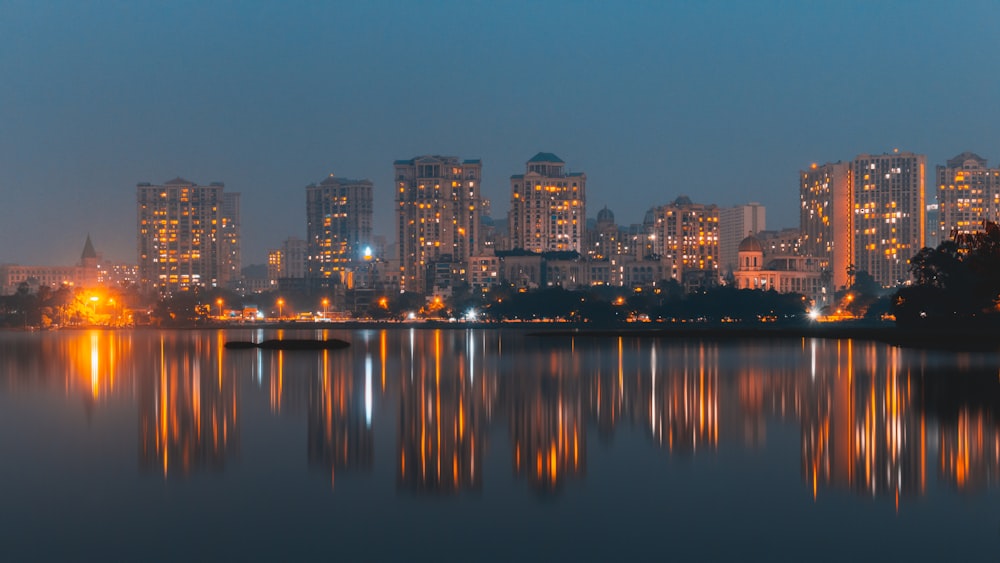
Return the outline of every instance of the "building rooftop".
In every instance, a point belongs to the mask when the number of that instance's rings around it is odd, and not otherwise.
[[[81,259],[97,259],[97,254],[92,243],[89,233],[86,238],[85,244],[83,250],[81,254]]]
[[[529,163],[565,163],[559,157],[552,153],[543,152],[539,152],[527,162]]]
[[[764,248],[760,241],[752,235],[749,235],[741,241],[738,248],[738,252],[757,252],[764,253]]]

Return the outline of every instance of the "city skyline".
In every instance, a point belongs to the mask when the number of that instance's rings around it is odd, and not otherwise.
[[[392,160],[416,154],[457,154],[483,161],[482,196],[494,202],[494,217],[503,217],[509,179],[537,151],[552,151],[566,160],[568,171],[587,171],[590,210],[608,206],[622,224],[641,221],[645,210],[684,195],[723,207],[755,201],[764,205],[775,228],[797,224],[796,172],[809,164],[900,150],[926,155],[930,166],[968,150],[995,162],[1000,156],[993,99],[997,91],[986,69],[999,41],[987,26],[997,6],[973,1],[948,11],[932,3],[826,4],[803,5],[703,3],[687,5],[635,4],[632,8],[568,3],[477,5],[444,2],[418,8],[403,4],[298,6],[252,2],[237,9],[210,3],[110,7],[66,4],[6,4],[0,27],[0,64],[6,88],[0,88],[0,190],[9,198],[0,216],[0,263],[70,264],[75,260],[77,242],[89,233],[111,261],[134,260],[133,205],[125,196],[139,181],[160,182],[179,176],[206,185],[219,180],[242,194],[243,264],[264,264],[267,252],[289,236],[306,237],[301,186],[328,175],[369,179],[374,183],[375,233],[392,237]],[[963,42],[923,32],[931,24],[962,31]],[[438,29],[440,20],[459,14],[449,33],[415,35],[412,29]],[[937,67],[967,78],[959,86],[932,77]],[[553,21],[575,32],[565,40],[549,40]],[[536,84],[524,79],[540,72],[546,79]]]

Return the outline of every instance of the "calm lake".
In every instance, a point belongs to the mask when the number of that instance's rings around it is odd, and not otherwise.
[[[68,331],[41,333],[0,333],[0,560],[294,560],[298,559],[399,561],[558,560],[994,560],[1000,552],[1000,355],[932,352],[850,340],[788,339],[723,342],[634,338],[539,337],[517,330],[391,328],[387,330]],[[277,337],[348,339],[351,348],[330,351],[224,350],[224,342]]]

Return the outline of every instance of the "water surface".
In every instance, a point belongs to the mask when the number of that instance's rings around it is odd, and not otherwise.
[[[802,339],[724,343],[626,338],[537,338],[515,330],[392,329],[344,331],[75,331],[0,334],[0,546],[10,560],[206,560],[231,559],[454,560],[635,559],[724,560],[992,560],[1000,550],[998,360],[992,355],[929,353],[864,342]],[[346,351],[299,352],[224,350],[225,340],[276,338],[340,337],[353,343]]]

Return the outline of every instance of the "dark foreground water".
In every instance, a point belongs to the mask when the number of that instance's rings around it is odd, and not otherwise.
[[[285,337],[335,336],[353,342],[348,350],[320,352],[228,351],[225,340],[275,337],[265,331],[0,333],[0,560],[378,560],[722,560],[993,561],[1000,552],[1000,388],[997,356],[933,353],[853,341],[787,340],[724,343],[634,339],[536,338],[516,330],[283,331]]]

